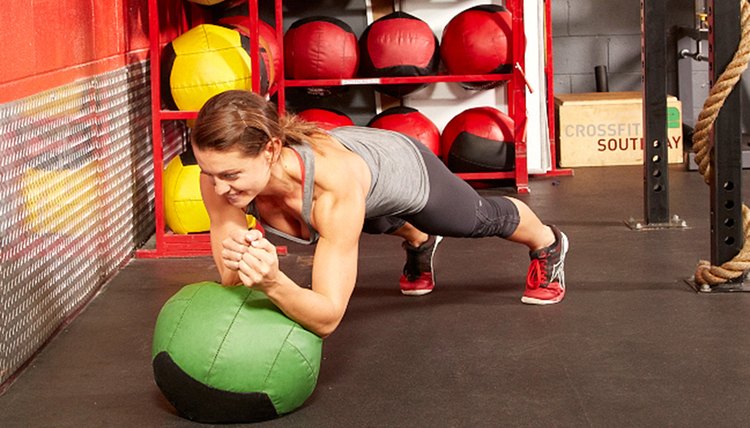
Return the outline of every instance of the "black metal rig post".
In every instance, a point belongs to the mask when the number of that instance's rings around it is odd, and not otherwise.
[[[642,43],[643,85],[644,167],[644,215],[647,223],[669,223],[668,163],[666,81],[666,20],[666,0],[643,0],[643,32],[646,40]]]
[[[712,136],[714,143],[711,161],[711,264],[720,265],[738,254],[744,243],[742,219],[742,200],[741,183],[742,164],[740,102],[740,92],[737,85],[727,97],[714,125]],[[715,83],[730,62],[737,49],[741,33],[739,1],[723,1],[709,0],[709,64],[711,76],[711,84]],[[740,277],[734,284],[721,285],[721,288],[733,288],[740,289],[744,278]]]
[[[632,218],[626,222],[631,229],[640,230],[674,228],[684,228],[687,224],[677,216],[670,217],[669,206],[667,109],[666,68],[666,0],[641,0],[641,33],[643,93],[643,108],[644,168],[643,174],[644,190],[644,221],[637,221]]]

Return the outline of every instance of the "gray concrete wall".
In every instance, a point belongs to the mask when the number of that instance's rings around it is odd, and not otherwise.
[[[554,93],[590,92],[595,90],[594,67],[598,65],[607,65],[609,73],[609,87],[611,91],[641,91],[640,43],[640,1],[572,0],[550,0],[552,4],[553,41],[554,57]],[[690,46],[681,35],[680,27],[694,27],[694,0],[667,0],[667,87],[669,93],[678,97],[683,103],[684,123],[693,127],[709,89],[708,66],[706,62],[699,63],[690,59],[678,59],[679,49]],[[741,85],[741,111],[747,111],[750,106],[750,69],[743,74]],[[743,133],[750,134],[750,114],[741,114]]]
[[[552,10],[555,88],[556,93],[590,92],[595,90],[594,67],[598,65],[606,65],[609,73],[609,91],[637,91],[641,89],[641,51],[640,2],[635,0],[623,1],[588,0],[552,0]],[[668,66],[668,87],[671,93],[676,94],[677,90],[676,42],[672,36],[675,26],[693,26],[693,0],[669,0],[667,20]]]
[[[554,63],[554,93],[590,92],[595,90],[594,67],[602,64],[608,67],[610,91],[641,91],[641,57],[640,0],[545,0],[551,2],[552,15]],[[667,52],[667,91],[687,104],[685,112],[686,124],[691,125],[700,110],[707,91],[708,71],[706,63],[698,63],[690,59],[678,59],[678,51],[686,45],[680,34],[679,27],[690,28],[694,26],[694,0],[667,0],[666,34]],[[285,29],[299,18],[312,15],[336,16],[351,25],[356,34],[360,35],[366,27],[366,5],[364,0],[285,0]],[[294,111],[313,106],[336,108],[347,106],[347,112],[357,124],[365,124],[373,114],[375,101],[372,89],[363,87],[354,87],[328,97],[307,96],[301,89],[289,93],[289,108]],[[742,96],[743,106],[750,105],[750,71],[744,74]],[[261,15],[271,22],[273,18],[272,10],[262,8],[271,4],[261,3]],[[743,129],[750,130],[750,114],[743,118]],[[687,68],[685,62],[692,62]]]

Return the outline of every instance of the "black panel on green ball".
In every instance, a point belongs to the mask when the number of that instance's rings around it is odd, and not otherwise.
[[[278,417],[276,410],[268,395],[260,392],[240,393],[224,391],[210,387],[199,382],[189,376],[175,363],[167,352],[160,352],[153,360],[153,368],[155,381],[165,396],[178,412],[182,416],[193,421],[205,423],[243,423],[264,421]]]

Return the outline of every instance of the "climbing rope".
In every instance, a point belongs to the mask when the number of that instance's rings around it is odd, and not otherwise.
[[[711,185],[712,177],[710,163],[710,156],[713,150],[713,145],[710,135],[714,123],[727,97],[739,80],[742,73],[748,66],[750,59],[750,5],[746,0],[741,0],[741,25],[742,31],[738,48],[729,64],[711,89],[698,118],[693,136],[693,147],[699,171],[703,176],[706,183]],[[742,208],[742,218],[744,238],[743,247],[735,257],[719,266],[712,265],[709,261],[703,260],[699,261],[695,274],[695,282],[700,285],[706,284],[711,285],[721,284],[741,276],[750,269],[750,209],[743,203]]]

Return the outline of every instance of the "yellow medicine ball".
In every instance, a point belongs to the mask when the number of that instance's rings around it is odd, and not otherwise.
[[[236,30],[212,24],[201,24],[180,35],[169,43],[162,54],[162,85],[165,101],[172,107],[181,110],[198,111],[208,99],[217,94],[229,90],[252,90],[251,63],[249,53],[249,40]],[[260,69],[261,93],[266,93],[268,89],[268,75],[262,60]]]
[[[210,219],[202,199],[200,188],[200,169],[191,153],[187,152],[173,158],[167,165],[163,174],[164,215],[166,224],[174,233],[181,234],[208,232],[210,228]],[[254,216],[247,215],[248,228],[253,228],[256,224]]]
[[[22,174],[22,190],[25,222],[35,233],[48,233],[70,235],[76,235],[88,232],[92,226],[92,221],[96,221],[100,206],[98,199],[98,189],[100,181],[97,164],[94,160],[87,160],[78,165],[70,165],[66,167],[51,167],[39,166],[27,169]]]

